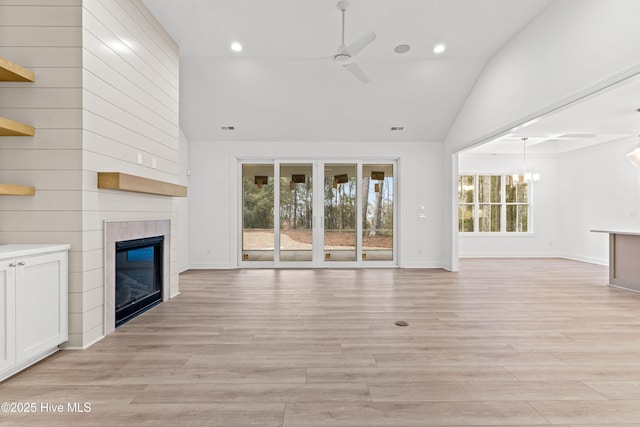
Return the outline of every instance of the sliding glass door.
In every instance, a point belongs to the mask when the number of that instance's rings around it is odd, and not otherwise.
[[[357,251],[356,247],[357,239],[358,196],[357,185],[356,164],[329,163],[324,165],[324,227],[323,240],[324,244],[323,257],[326,262],[357,261]]]
[[[273,207],[274,195],[274,164],[243,164],[241,175],[242,199],[242,228],[241,237],[242,261],[259,262],[271,262],[275,261],[274,238],[274,211]]]
[[[363,198],[362,231],[362,261],[394,261],[394,217],[395,201],[394,169],[393,164],[363,164],[363,182],[362,186]]]
[[[313,230],[313,204],[314,200],[313,193],[314,189],[313,164],[309,163],[280,164],[279,219],[279,260],[283,262],[313,262],[313,245],[314,241]]]
[[[397,265],[395,237],[395,162],[370,163],[358,161],[274,161],[265,163],[251,162],[240,162],[242,187],[241,207],[242,218],[240,266],[310,267],[327,266]]]

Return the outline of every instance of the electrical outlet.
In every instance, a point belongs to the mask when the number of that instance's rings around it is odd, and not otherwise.
[[[155,168],[157,167],[157,163],[156,158],[152,158],[152,168],[156,169]]]
[[[138,164],[142,164],[143,163],[143,159],[142,154],[143,153],[139,152],[137,154],[137,162]]]

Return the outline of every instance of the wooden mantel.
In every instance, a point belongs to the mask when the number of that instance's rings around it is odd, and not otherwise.
[[[31,186],[25,186],[9,184],[0,184],[0,195],[4,195],[27,196],[35,196],[35,188]]]
[[[155,180],[118,172],[98,172],[98,188],[152,194],[173,197],[187,197],[187,187],[162,181]]]

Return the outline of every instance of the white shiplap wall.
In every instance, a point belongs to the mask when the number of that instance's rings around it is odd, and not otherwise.
[[[179,129],[178,116],[179,60],[177,47],[141,2],[136,0],[84,0],[82,12],[83,62],[83,137],[84,196],[83,201],[84,241],[83,284],[84,288],[82,345],[86,346],[103,335],[103,292],[104,276],[103,229],[105,220],[172,219],[171,276],[171,295],[178,293],[179,249],[178,201],[173,198],[96,189],[97,171],[117,171],[175,183],[179,183]],[[138,164],[138,155],[142,156],[142,164]]]
[[[178,293],[179,249],[179,199],[97,189],[97,171],[118,171],[175,183],[179,182],[180,167],[178,109],[178,53],[176,45],[139,0],[0,0],[0,54],[36,72],[36,83],[16,83],[0,82],[0,115],[35,126],[36,137],[0,137],[0,182],[36,186],[36,197],[0,196],[0,243],[71,243],[70,270],[70,340],[67,347],[81,348],[89,345],[103,336],[104,276],[103,229],[105,220],[172,219],[171,278],[171,295]],[[142,157],[142,164],[138,164],[138,152]]]
[[[84,257],[83,251],[82,198],[83,191],[82,152],[82,33],[81,21],[82,9],[80,0],[0,0],[0,55],[35,72],[35,83],[0,82],[0,115],[34,126],[36,131],[35,137],[0,137],[0,182],[36,186],[36,195],[32,197],[0,196],[0,243],[70,243],[70,307],[71,315],[70,334],[73,341],[81,342],[83,305],[84,294],[82,276]]]

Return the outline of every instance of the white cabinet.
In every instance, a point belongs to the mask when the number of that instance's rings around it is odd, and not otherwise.
[[[68,245],[2,245],[0,252],[0,381],[57,350],[59,345],[68,340]]]
[[[0,317],[0,372],[4,372],[15,366],[15,268],[13,265],[14,261],[4,260],[0,260],[0,309],[3,313]]]

